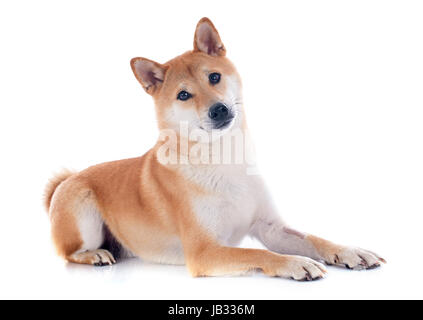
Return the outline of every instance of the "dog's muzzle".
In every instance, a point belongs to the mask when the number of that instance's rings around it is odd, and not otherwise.
[[[222,103],[217,103],[210,107],[208,114],[209,117],[212,121],[214,130],[215,129],[222,129],[226,127],[231,123],[234,118],[234,116],[227,106]]]

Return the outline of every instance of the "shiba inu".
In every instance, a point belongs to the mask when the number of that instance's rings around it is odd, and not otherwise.
[[[315,236],[292,229],[279,217],[260,175],[249,172],[250,164],[246,159],[225,161],[225,157],[240,153],[235,150],[242,144],[245,150],[250,145],[242,97],[241,79],[234,66],[226,57],[226,49],[215,27],[209,19],[202,18],[195,29],[193,49],[163,64],[143,58],[133,58],[130,64],[135,76],[147,93],[153,97],[161,136],[155,146],[142,157],[99,164],[79,172],[67,171],[55,176],[46,186],[45,203],[51,222],[53,240],[60,255],[70,262],[100,266],[114,264],[119,257],[137,256],[150,261],[169,264],[185,264],[193,276],[239,275],[252,271],[260,271],[267,275],[302,280],[321,279],[327,271],[323,263],[355,269],[367,269],[380,266],[384,259],[367,250],[339,245]],[[269,250],[236,247],[247,234],[257,239]]]

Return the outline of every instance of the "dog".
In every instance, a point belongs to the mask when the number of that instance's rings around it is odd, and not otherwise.
[[[133,58],[130,63],[133,73],[147,93],[153,97],[160,131],[168,133],[159,138],[155,146],[141,157],[99,164],[78,172],[65,171],[52,178],[46,186],[45,203],[51,223],[52,238],[59,254],[69,262],[99,266],[112,265],[120,258],[137,256],[142,259],[165,264],[185,264],[192,276],[240,275],[254,271],[260,271],[267,275],[298,280],[313,280],[322,278],[327,271],[323,263],[355,269],[368,269],[378,267],[386,261],[373,252],[353,247],[343,246],[291,228],[280,217],[259,174],[249,173],[250,164],[245,161],[222,163],[220,154],[211,156],[209,150],[221,151],[220,144],[225,137],[237,135],[248,136],[242,97],[241,79],[234,66],[226,56],[226,50],[215,27],[207,17],[198,22],[195,32],[193,49],[163,64],[144,58]],[[258,240],[269,250],[236,247],[247,234]],[[197,137],[212,136],[209,140],[198,141]],[[231,146],[227,149],[231,155],[235,147]]]

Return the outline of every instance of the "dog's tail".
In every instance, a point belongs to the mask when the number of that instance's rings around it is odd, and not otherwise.
[[[64,169],[60,172],[55,174],[48,182],[45,188],[43,200],[46,211],[49,212],[49,210],[52,198],[55,191],[60,184],[75,173],[75,172],[72,171],[67,169]]]

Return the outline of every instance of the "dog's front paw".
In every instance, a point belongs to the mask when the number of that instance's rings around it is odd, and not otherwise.
[[[387,263],[384,259],[372,252],[358,248],[350,247],[342,247],[338,252],[333,254],[325,259],[327,264],[332,265],[344,266],[349,269],[360,270],[367,269],[371,269],[379,267],[383,263]]]
[[[314,260],[308,258],[297,256],[290,256],[287,261],[283,268],[277,269],[276,275],[281,277],[288,278],[299,281],[308,281],[317,280],[323,278],[326,272],[326,268],[320,263]]]

